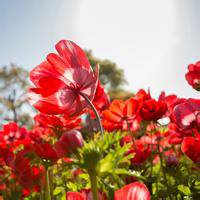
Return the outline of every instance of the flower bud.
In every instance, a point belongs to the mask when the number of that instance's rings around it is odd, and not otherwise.
[[[173,155],[168,155],[170,156],[167,156],[165,160],[166,166],[170,167],[175,166],[179,165],[178,164],[178,158],[177,157]]]
[[[71,131],[64,132],[60,139],[56,142],[55,147],[56,150],[59,157],[62,157],[66,155],[67,154],[75,152],[77,149],[82,147],[83,145],[83,140],[82,136],[80,132],[76,130],[69,130]]]

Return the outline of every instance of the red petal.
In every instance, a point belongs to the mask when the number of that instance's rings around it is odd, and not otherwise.
[[[47,61],[52,64],[52,65],[55,69],[57,71],[61,74],[64,74],[66,68],[70,67],[70,63],[66,62],[60,57],[56,54],[52,53],[51,53],[47,55]]]
[[[86,69],[91,70],[90,64],[83,50],[77,45],[73,42],[68,40],[61,40],[61,41],[57,43],[55,47],[59,54],[63,59],[66,62],[64,63],[69,63],[73,68],[80,67],[84,67]]]
[[[139,182],[135,182],[128,185],[127,185],[120,189],[116,191],[115,192],[114,196],[114,200],[145,200],[150,200],[150,194],[146,186],[143,184]]]
[[[200,163],[200,137],[195,138],[193,137],[185,137],[182,143],[181,148],[182,152],[186,154],[190,159],[197,163]]]
[[[45,61],[46,62],[43,62],[32,70],[30,73],[30,77],[31,81],[36,85],[34,86],[40,87],[39,81],[43,78],[46,77],[59,78],[60,76],[60,75],[51,64]]]
[[[130,116],[131,117],[136,114],[138,107],[138,101],[135,99],[132,98],[128,99],[125,103],[126,105],[124,111],[124,115],[126,116]]]
[[[66,195],[66,200],[86,200],[81,193],[77,192],[67,192]]]
[[[116,114],[117,115],[121,117],[125,116],[123,114],[125,106],[125,103],[121,100],[114,100],[111,104],[109,108],[109,110]]]
[[[103,115],[104,119],[109,120],[107,121],[115,122],[116,123],[121,121],[121,117],[120,117],[114,113],[109,110],[105,110],[104,112],[103,110]]]

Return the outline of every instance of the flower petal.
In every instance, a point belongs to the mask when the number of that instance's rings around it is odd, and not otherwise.
[[[114,200],[145,200],[150,200],[150,194],[146,186],[142,183],[138,182],[135,182],[128,185],[127,185],[120,189],[116,191],[115,192],[114,196]]]
[[[63,59],[66,62],[64,63],[69,63],[73,68],[78,67],[84,67],[86,69],[91,70],[90,64],[83,50],[77,45],[73,42],[68,40],[61,40],[61,41],[57,43],[55,47],[59,54]]]

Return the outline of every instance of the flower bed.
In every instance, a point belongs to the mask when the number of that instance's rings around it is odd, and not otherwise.
[[[62,40],[55,45],[57,53],[51,53],[47,55],[46,60],[39,65],[30,72],[30,79],[34,85],[28,92],[29,103],[40,112],[34,118],[34,126],[30,129],[19,126],[16,121],[5,124],[0,132],[0,170],[1,174],[0,181],[0,194],[3,199],[36,199],[55,200],[59,199],[76,200],[140,200],[159,199],[200,199],[200,177],[199,173],[200,167],[200,99],[185,99],[173,95],[166,95],[163,91],[158,99],[154,99],[149,92],[142,89],[128,99],[110,101],[98,78],[99,66],[93,71],[83,50],[72,41]],[[197,91],[200,87],[200,61],[195,64],[189,65],[186,77],[189,84]]]

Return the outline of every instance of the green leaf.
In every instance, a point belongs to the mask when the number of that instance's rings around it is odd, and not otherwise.
[[[187,186],[182,185],[178,185],[177,187],[179,191],[183,194],[188,196],[191,195],[191,192],[189,187]]]
[[[66,194],[63,194],[61,198],[61,200],[66,200]]]
[[[79,177],[83,179],[84,179],[84,180],[89,182],[89,175],[85,173],[81,174],[79,174]]]
[[[54,194],[55,196],[61,193],[64,189],[63,187],[56,187],[53,192],[53,196]]]
[[[106,173],[112,172],[112,171],[114,167],[113,156],[112,154],[108,154],[105,158],[100,161],[97,168],[98,173],[102,175]]]
[[[114,171],[116,174],[125,175],[137,177],[137,178],[142,180],[146,180],[147,179],[143,176],[142,176],[140,172],[133,170],[127,170],[123,168],[118,168],[120,169],[117,169]]]

